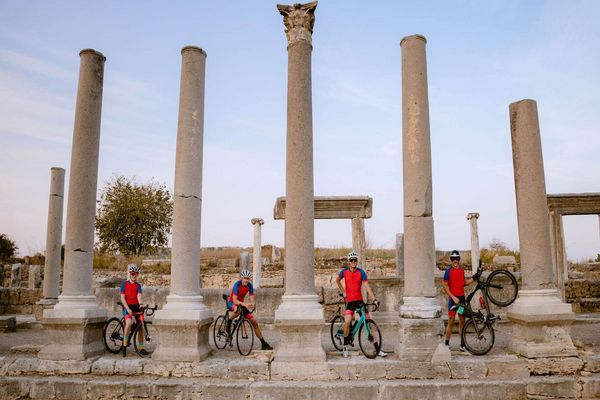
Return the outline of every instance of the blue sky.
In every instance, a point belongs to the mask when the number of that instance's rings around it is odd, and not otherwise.
[[[435,237],[437,249],[471,248],[467,212],[480,212],[479,229],[482,247],[495,237],[517,249],[518,242],[508,104],[529,97],[538,103],[548,193],[600,192],[600,23],[600,3],[593,1],[492,1],[366,2],[322,0],[317,7],[313,41],[313,94],[315,195],[371,195],[374,199],[374,217],[366,222],[367,238],[373,247],[393,247],[395,232],[402,232],[402,180],[400,39],[415,32],[427,36],[427,49],[433,170]],[[263,242],[283,245],[283,222],[271,218],[275,198],[285,194],[285,151],[287,56],[283,22],[272,1],[186,2],[143,1],[135,2],[2,1],[0,11],[0,231],[15,239],[23,254],[44,250],[50,167],[59,166],[67,169],[67,186],[80,49],[93,48],[106,55],[99,175],[99,189],[114,173],[173,184],[180,70],[180,48],[194,44],[207,51],[202,224],[203,246],[252,244],[251,217],[264,217]],[[578,260],[600,254],[600,224],[597,216],[565,218],[566,243],[569,259]],[[320,246],[350,246],[350,221],[315,221],[315,243]]]

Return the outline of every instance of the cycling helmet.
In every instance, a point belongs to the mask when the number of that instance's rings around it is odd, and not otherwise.
[[[241,277],[244,278],[250,278],[252,277],[252,273],[248,270],[244,269],[241,273]]]
[[[136,264],[129,264],[127,268],[128,268],[128,272],[132,272],[139,273],[140,269]]]
[[[351,251],[347,256],[348,260],[354,259],[358,260],[359,256],[357,252],[353,251]]]
[[[450,255],[450,260],[453,261],[460,261],[460,252],[459,254],[458,250],[453,250]]]

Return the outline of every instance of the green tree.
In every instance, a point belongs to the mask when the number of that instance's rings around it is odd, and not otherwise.
[[[0,261],[6,261],[13,257],[18,248],[13,240],[9,238],[6,234],[0,234]]]
[[[172,196],[165,186],[152,181],[146,184],[139,184],[135,179],[122,176],[117,176],[107,182],[101,193],[96,220],[96,229],[99,241],[99,251],[104,252],[119,252],[127,256],[154,253],[167,245],[172,222],[173,206]]]

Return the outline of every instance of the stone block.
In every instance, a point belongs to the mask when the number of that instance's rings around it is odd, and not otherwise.
[[[121,397],[125,393],[126,387],[126,382],[105,381],[93,380],[87,383],[87,399],[93,400],[108,399],[116,399]]]
[[[338,375],[324,362],[279,362],[275,361],[271,363],[271,379],[274,381],[324,381],[338,379]]]
[[[115,372],[115,360],[107,357],[102,357],[95,361],[92,365],[91,370],[93,374],[98,375],[113,375]]]
[[[15,400],[20,399],[27,398],[30,391],[30,386],[28,380],[24,379],[8,378],[0,378],[0,399],[10,400],[14,399]]]
[[[201,389],[201,399],[204,400],[245,400],[250,398],[250,382],[231,381],[226,382],[203,382]]]
[[[261,278],[260,286],[262,288],[283,288],[284,284],[284,279],[285,278],[281,277],[263,278],[265,277]]]
[[[295,381],[293,382],[256,382],[250,386],[250,398],[254,400],[288,399],[301,400],[323,399],[334,400],[361,399],[377,399],[379,384],[376,382],[356,382],[349,386],[346,382],[307,382]]]
[[[405,381],[383,382],[379,392],[379,400],[386,400],[409,399],[430,399],[459,400],[521,400],[527,398],[526,385],[522,380],[504,381],[496,381],[488,380],[484,381],[446,380],[429,381],[425,380],[413,381]]]
[[[37,379],[32,379],[30,382],[30,391],[29,396],[33,399],[41,399],[45,400],[50,399],[56,399],[55,384],[56,379],[49,379],[45,380]]]
[[[16,318],[12,316],[0,316],[0,333],[5,332],[15,332],[16,330]]]
[[[81,374],[86,374],[90,373],[92,364],[91,361],[63,361],[48,360],[42,359],[44,360],[38,360],[37,369],[36,367],[37,372],[43,375],[58,375]]]
[[[596,373],[600,372],[600,354],[588,354],[590,355],[585,355],[583,358],[585,364],[584,365],[584,371]]]
[[[104,317],[90,318],[48,318],[44,317],[42,322],[45,331],[48,337],[48,345],[43,348],[38,355],[41,359],[68,360],[82,360],[97,355],[103,354],[105,350],[102,340],[102,331],[106,318]]]
[[[176,377],[192,377],[193,375],[193,364],[188,362],[179,362],[174,364],[172,369],[171,372],[171,376]]]
[[[125,395],[122,397],[126,399],[131,399],[150,398],[152,391],[152,387],[148,381],[130,381],[126,383]]]
[[[114,367],[114,373],[118,375],[123,375],[128,376],[133,375],[137,375],[141,374],[144,369],[144,364],[146,364],[146,360],[139,358],[135,355],[136,359],[116,359]]]
[[[29,267],[28,286],[31,290],[32,289],[40,288],[42,283],[42,272],[43,266],[39,265],[30,265]]]
[[[527,396],[535,396],[557,398],[559,397],[564,398],[579,398],[582,390],[582,384],[578,382],[575,377],[537,377],[527,379]]]
[[[528,368],[532,376],[539,375],[572,375],[583,369],[584,365],[584,361],[576,357],[549,357],[545,358],[528,359]]]
[[[470,380],[485,378],[487,375],[487,367],[483,359],[479,360],[470,358],[466,359],[448,361],[448,366],[449,366],[451,375],[451,379],[472,379]]]
[[[582,388],[582,399],[596,399],[600,398],[600,376],[595,376],[593,377],[585,377],[581,378]]]
[[[192,388],[191,383],[179,380],[175,380],[171,379],[169,380],[159,379],[154,384],[152,388],[152,396],[161,399],[187,399],[191,397]]]
[[[509,256],[511,255],[505,256],[495,255],[493,258],[493,262],[494,266],[501,267],[512,266],[516,265],[516,260],[514,256]]]
[[[399,361],[392,364],[387,371],[387,379],[451,379],[451,370],[447,363],[441,363],[433,364],[428,362],[408,361]]]
[[[176,363],[174,362],[157,362],[153,360],[152,361],[144,364],[143,368],[144,374],[157,376],[166,377],[170,376],[171,371]]]
[[[488,379],[513,379],[526,378],[530,376],[527,361],[514,355],[504,355],[500,356],[487,357],[484,359],[487,369],[487,375]]]
[[[86,382],[82,380],[72,381],[74,380],[64,381],[60,380],[55,382],[55,388],[56,398],[62,400],[77,400],[86,399],[87,395]]]
[[[37,370],[37,367],[40,361],[36,358],[16,358],[11,364],[7,366],[6,371],[6,375],[11,376],[19,376],[24,373],[30,373]]]
[[[441,341],[441,337],[444,331],[444,326],[441,318],[420,319],[414,318],[400,318],[400,341],[398,345],[397,352],[401,360],[409,360],[425,362],[429,362],[438,346]]]
[[[21,264],[12,264],[11,269],[10,287],[19,287],[21,286],[22,266]]]
[[[226,259],[219,259],[218,262],[217,266],[221,268],[225,268],[234,269],[238,266],[238,262],[237,258],[228,258]]]
[[[153,354],[153,360],[164,361],[181,361],[198,362],[208,357],[212,351],[208,343],[209,332],[209,328],[213,321],[212,312],[209,312],[210,317],[199,320],[191,319],[171,319],[154,317],[154,327],[158,330],[159,340],[159,345]]]
[[[225,379],[228,375],[228,361],[221,359],[212,359],[210,358],[198,363],[193,363],[192,376],[196,377],[209,378],[216,378]]]
[[[268,363],[250,359],[241,359],[239,360],[234,360],[228,363],[228,372],[227,377],[230,379],[239,379],[262,380],[270,380],[269,366]]]

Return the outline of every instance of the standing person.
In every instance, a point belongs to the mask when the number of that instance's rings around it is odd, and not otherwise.
[[[367,273],[362,268],[358,268],[358,255],[355,251],[351,251],[347,256],[349,265],[340,270],[336,277],[336,282],[345,299],[344,326],[343,324],[344,343],[342,353],[343,357],[348,357],[348,346],[350,339],[350,325],[355,311],[364,305],[361,289],[364,282],[364,284],[368,297],[372,298],[373,302],[377,302],[374,294],[368,283]],[[387,354],[381,350],[379,354],[384,358]],[[340,282],[344,279],[344,285]]]
[[[121,283],[120,290],[120,296],[123,307],[123,314],[125,323],[123,345],[123,357],[126,357],[126,351],[129,344],[133,321],[134,317],[137,323],[142,323],[144,317],[143,312],[140,308],[142,296],[142,285],[137,281],[140,269],[136,264],[129,264],[127,268],[127,279]],[[139,329],[138,336],[138,347],[141,355],[148,355],[147,351],[143,348],[143,332]]]
[[[228,309],[232,312],[226,328],[228,333],[230,333],[231,323],[242,311],[246,317],[252,324],[257,336],[261,342],[261,350],[273,350],[273,348],[265,341],[260,328],[251,311],[250,310],[254,311],[254,289],[250,280],[253,274],[247,270],[243,270],[240,275],[240,279],[234,285],[227,304]],[[245,296],[249,294],[249,301],[245,303]]]
[[[456,249],[451,252],[450,259],[452,264],[445,271],[443,282],[443,288],[445,293],[449,296],[448,307],[448,324],[446,332],[445,345],[449,347],[449,344],[453,329],[456,312],[456,308],[452,309],[454,305],[463,304],[465,303],[465,292],[464,287],[472,283],[474,279],[470,278],[466,279],[465,276],[464,268],[459,265],[460,255]],[[460,338],[464,324],[465,318],[463,315],[459,315],[459,328],[458,333]],[[466,352],[461,336],[461,341],[460,352]]]

